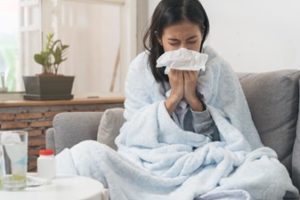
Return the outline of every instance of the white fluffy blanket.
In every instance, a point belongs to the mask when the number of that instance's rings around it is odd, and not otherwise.
[[[220,133],[221,141],[213,142],[205,135],[182,130],[171,118],[164,105],[165,96],[160,92],[159,86],[154,80],[147,66],[147,55],[143,53],[137,57],[130,67],[127,79],[125,110],[125,116],[127,120],[116,140],[119,149],[117,153],[104,145],[89,141],[78,144],[70,150],[66,150],[57,156],[58,171],[62,173],[86,175],[97,179],[103,183],[109,188],[111,200],[140,199],[148,200],[159,199],[165,200],[178,199],[184,200],[201,199],[254,199],[271,200],[282,199],[287,191],[297,195],[298,191],[292,184],[288,172],[278,160],[276,154],[273,150],[262,145],[250,114],[247,103],[238,80],[235,74],[226,63],[211,50],[207,48],[205,52],[209,57],[205,72],[200,74],[198,88],[203,96],[208,109]]]

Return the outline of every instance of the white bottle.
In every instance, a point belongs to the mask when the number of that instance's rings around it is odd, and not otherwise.
[[[51,149],[44,149],[39,151],[39,157],[37,160],[37,169],[38,177],[40,177],[46,179],[49,184],[54,177],[55,177],[56,173],[56,167],[55,162],[54,151]]]

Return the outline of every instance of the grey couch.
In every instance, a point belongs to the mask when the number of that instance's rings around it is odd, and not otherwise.
[[[300,189],[300,128],[299,107],[299,85],[300,71],[292,70],[284,70],[271,72],[254,74],[239,74],[239,78],[250,108],[254,122],[260,134],[260,136],[264,144],[274,149],[277,153],[280,161],[286,166],[295,185]],[[67,147],[69,148],[83,140],[97,140],[115,149],[113,142],[124,120],[122,116],[123,109],[108,109],[104,112],[68,113],[62,113],[55,116],[53,123],[53,128],[47,130],[46,137],[46,147],[55,149],[57,154]]]

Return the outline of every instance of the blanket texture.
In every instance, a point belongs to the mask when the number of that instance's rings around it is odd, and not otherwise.
[[[249,109],[238,79],[227,63],[223,60],[210,48],[206,48],[204,52],[209,56],[205,71],[199,74],[197,90],[203,95],[203,100],[220,134],[220,141],[214,141],[202,134],[186,131],[180,128],[167,112],[164,102],[166,97],[152,75],[148,66],[146,53],[140,54],[131,64],[127,78],[126,86],[125,117],[127,121],[121,129],[120,134],[115,140],[118,147],[118,153],[104,145],[91,141],[82,142],[70,149],[65,150],[57,156],[57,169],[59,174],[78,174],[92,177],[100,181],[108,188],[111,200],[140,199],[148,200],[157,199],[167,200],[172,199],[190,200],[197,199],[252,199],[271,200],[282,199],[287,191],[296,197],[298,193],[297,189],[293,186],[288,173],[284,166],[277,159],[277,155],[272,149],[263,146],[252,120]]]

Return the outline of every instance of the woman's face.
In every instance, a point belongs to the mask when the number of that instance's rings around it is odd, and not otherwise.
[[[168,51],[176,50],[180,48],[185,48],[190,50],[199,51],[201,46],[202,40],[202,35],[200,29],[198,25],[186,20],[185,20],[181,22],[167,27],[163,30],[162,37],[159,41],[161,45],[162,45],[165,52]]]

